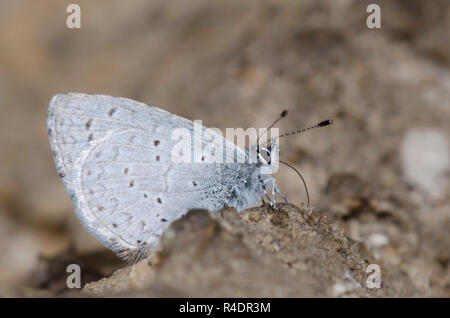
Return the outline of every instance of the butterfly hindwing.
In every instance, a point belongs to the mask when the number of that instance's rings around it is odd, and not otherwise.
[[[225,201],[230,189],[222,188],[212,176],[220,175],[222,168],[220,164],[174,163],[171,157],[171,151],[178,140],[172,140],[171,135],[174,128],[185,128],[192,131],[192,122],[188,120],[151,106],[128,99],[99,95],[92,95],[72,93],[57,95],[51,100],[48,111],[47,128],[56,166],[66,189],[74,201],[76,214],[85,228],[100,241],[123,258],[133,261],[145,256],[146,250],[158,242],[163,230],[175,219],[192,208],[204,208],[216,211]],[[212,188],[217,196],[214,200],[207,200],[206,196]],[[216,142],[221,146],[227,142],[219,137]],[[195,152],[194,144],[190,151]]]

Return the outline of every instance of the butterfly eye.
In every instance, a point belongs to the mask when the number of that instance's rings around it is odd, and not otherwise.
[[[270,146],[266,148],[264,147],[262,147],[258,150],[260,151],[259,153],[267,158],[269,158],[270,160],[271,154],[271,148]]]

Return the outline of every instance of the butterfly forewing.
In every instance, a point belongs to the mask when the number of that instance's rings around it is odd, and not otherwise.
[[[174,128],[185,128],[192,131],[193,122],[155,107],[127,99],[108,96],[71,93],[56,96],[51,100],[48,111],[47,127],[57,170],[62,179],[66,189],[74,201],[76,213],[85,228],[105,245],[124,258],[133,261],[145,255],[146,250],[158,242],[162,232],[171,222],[192,208],[204,208],[215,211],[224,204],[231,189],[223,189],[217,186],[217,181],[209,176],[221,174],[221,164],[175,163],[171,158],[171,151],[177,142],[170,137]],[[215,192],[216,200],[209,200],[205,197],[212,188]],[[221,147],[228,142],[220,137],[215,140]],[[190,151],[195,152],[199,145],[193,143]]]

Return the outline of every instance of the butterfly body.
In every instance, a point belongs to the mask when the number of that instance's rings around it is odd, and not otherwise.
[[[275,181],[270,174],[263,174],[261,169],[266,163],[247,163],[248,154],[224,138],[201,127],[203,133],[209,136],[209,143],[216,147],[225,149],[224,158],[231,152],[236,162],[214,163],[206,155],[203,162],[174,162],[172,152],[178,141],[171,136],[174,129],[193,131],[193,122],[155,107],[128,99],[103,95],[92,95],[77,93],[55,95],[48,106],[47,129],[57,171],[74,203],[76,214],[85,228],[95,237],[119,256],[131,262],[141,259],[160,239],[162,233],[172,221],[194,208],[202,208],[215,212],[226,206],[234,207],[239,211],[259,204],[265,192],[265,184]],[[200,144],[193,144],[190,150],[194,153],[205,146],[205,141]]]

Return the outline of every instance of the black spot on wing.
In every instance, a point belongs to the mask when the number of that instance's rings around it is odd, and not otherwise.
[[[87,131],[88,130],[89,130],[91,126],[92,122],[92,118],[88,120],[85,125]]]

